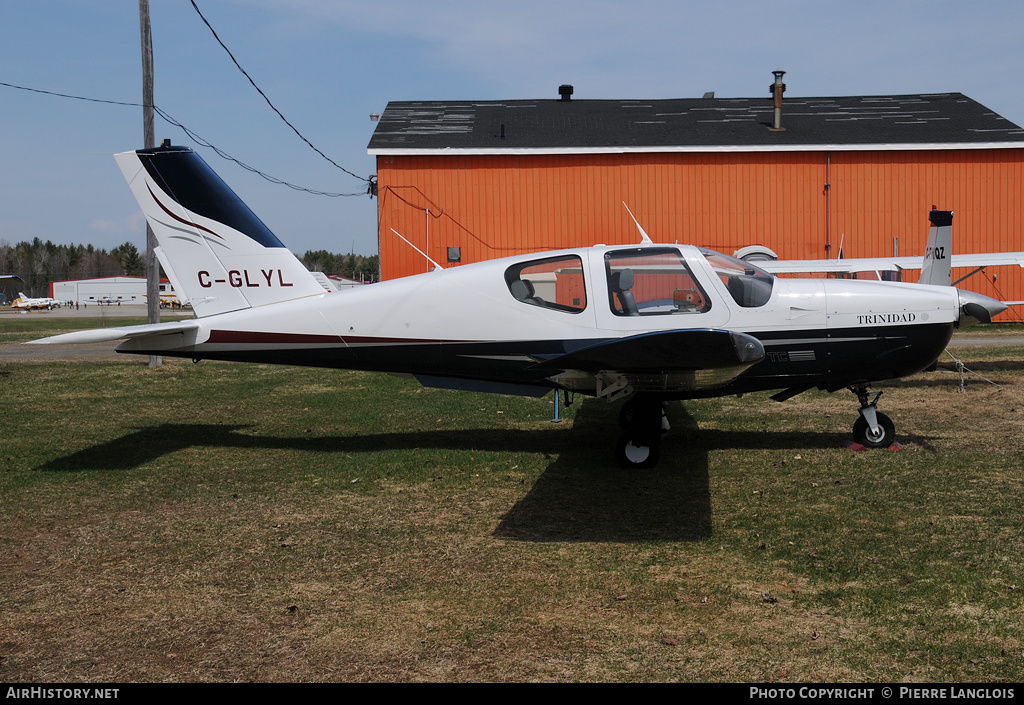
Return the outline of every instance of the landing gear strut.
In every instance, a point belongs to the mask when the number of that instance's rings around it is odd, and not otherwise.
[[[888,416],[877,411],[877,404],[882,392],[876,392],[870,400],[866,385],[859,385],[849,389],[856,394],[860,403],[859,416],[853,427],[853,435],[856,442],[868,448],[889,448],[895,441],[895,429],[894,424]]]
[[[658,399],[638,396],[626,402],[620,413],[619,422],[623,430],[618,438],[615,447],[616,458],[620,465],[627,468],[650,468],[656,466],[660,456],[660,448],[662,437],[669,427],[663,402]]]

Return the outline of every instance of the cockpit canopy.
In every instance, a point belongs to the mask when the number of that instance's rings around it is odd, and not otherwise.
[[[604,267],[607,280],[608,304],[613,314],[620,316],[682,315],[704,313],[712,309],[714,294],[708,290],[709,281],[701,282],[702,272],[696,277],[678,247],[670,246],[642,246],[608,250],[604,256]],[[572,254],[520,262],[505,270],[505,281],[513,298],[526,304],[577,314],[586,308],[587,298],[583,262],[579,256]],[[775,278],[751,263],[708,249],[698,249],[738,306],[749,308],[762,307],[770,300]]]
[[[704,288],[694,277],[678,249],[673,247],[638,247],[611,251],[605,253],[605,268],[608,279],[609,303],[613,313],[622,316],[639,316],[701,313],[711,309],[711,301]]]

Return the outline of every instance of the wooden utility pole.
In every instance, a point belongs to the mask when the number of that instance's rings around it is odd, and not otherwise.
[[[140,27],[142,56],[143,82],[144,145],[147,149],[155,147],[154,75],[152,41],[149,4],[149,0],[139,0]],[[147,276],[148,323],[160,323],[159,302],[159,266],[155,253],[157,244],[154,232],[147,221],[146,270]],[[158,356],[149,356],[149,368],[156,368],[162,366],[162,358]]]

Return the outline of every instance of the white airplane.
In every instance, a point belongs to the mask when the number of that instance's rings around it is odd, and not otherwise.
[[[535,396],[559,390],[627,401],[619,418],[624,429],[615,446],[616,457],[625,467],[651,467],[659,460],[665,401],[775,390],[780,401],[810,389],[854,391],[860,405],[853,438],[866,447],[888,447],[895,442],[894,423],[876,408],[880,392],[868,393],[872,383],[916,373],[936,361],[956,328],[987,320],[1006,307],[991,298],[946,286],[831,279],[778,279],[749,263],[697,246],[653,244],[644,232],[642,245],[590,247],[516,256],[434,271],[330,294],[193,151],[167,145],[115,157],[160,243],[156,253],[176,290],[196,311],[192,320],[62,334],[35,343],[97,342],[128,338],[115,349],[124,353],[405,373],[432,387]]]
[[[58,308],[62,305],[59,300],[47,297],[42,297],[36,298],[28,297],[23,293],[19,291],[19,298],[15,299],[12,305],[15,308],[21,308],[29,310],[36,309],[44,309],[51,310],[54,308]]]
[[[843,258],[832,260],[770,260],[754,259],[759,267],[773,274],[839,273],[843,274],[874,273],[878,279],[901,280],[903,270],[921,269],[922,273],[918,283],[942,285],[955,285],[988,267],[1013,265],[1024,267],[1024,252],[954,254],[952,243],[952,228],[953,212],[938,210],[933,207],[929,215],[931,226],[924,257]],[[768,254],[765,249],[756,246],[737,251],[734,255],[746,259],[745,253]],[[973,268],[969,273],[952,282],[951,268]]]

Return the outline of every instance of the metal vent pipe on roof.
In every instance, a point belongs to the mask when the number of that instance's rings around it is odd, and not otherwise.
[[[773,125],[771,130],[776,131],[784,131],[781,123],[782,107],[782,96],[786,87],[782,81],[785,71],[781,70],[772,71],[776,79],[769,89],[774,98],[774,108]]]
[[[560,98],[561,102],[570,102],[573,94],[574,90],[573,86],[568,84],[564,84],[559,86],[558,91]]]

